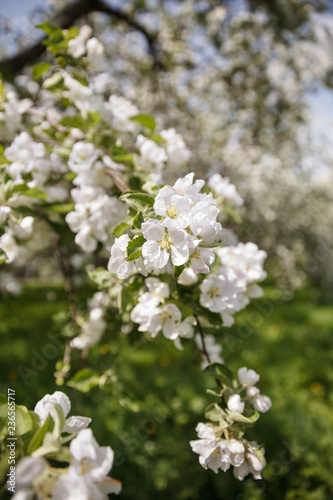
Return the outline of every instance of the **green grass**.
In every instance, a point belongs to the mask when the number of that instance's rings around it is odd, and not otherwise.
[[[274,288],[267,288],[265,297],[238,315],[235,327],[225,330],[223,357],[235,371],[243,365],[252,368],[261,374],[260,390],[271,397],[274,407],[266,414],[262,415],[252,432],[252,438],[265,443],[267,464],[262,482],[248,479],[241,483],[234,480],[231,472],[215,474],[202,469],[187,443],[196,437],[194,428],[203,418],[204,407],[213,399],[204,392],[213,382],[200,373],[200,358],[192,342],[188,341],[183,352],[176,351],[171,342],[161,337],[151,343],[133,334],[123,336],[110,317],[110,328],[103,340],[103,348],[93,348],[86,364],[101,372],[109,370],[109,382],[101,389],[97,387],[84,394],[63,385],[73,404],[72,414],[85,414],[93,417],[92,427],[100,444],[112,446],[116,453],[113,475],[123,481],[122,499],[144,500],[157,497],[162,499],[282,500],[333,500],[333,374],[333,306],[319,304],[317,291],[308,289],[291,300],[284,301]],[[50,341],[47,336],[50,331],[57,335],[57,323],[53,316],[68,306],[62,290],[55,290],[56,296],[52,301],[44,300],[49,289],[31,288],[18,298],[3,298],[0,304],[0,359],[1,389],[6,392],[8,387],[16,389],[16,402],[32,408],[45,393],[59,389],[54,382],[55,362],[61,358],[61,350],[40,369],[34,369],[32,365],[35,352],[41,353]],[[36,372],[25,385],[17,369],[21,364]],[[74,364],[79,365],[78,357],[74,355]]]

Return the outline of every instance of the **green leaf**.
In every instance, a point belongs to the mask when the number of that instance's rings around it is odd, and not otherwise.
[[[54,422],[50,415],[49,414],[44,424],[37,431],[30,442],[29,446],[28,447],[28,454],[31,454],[42,445],[45,434],[52,431],[54,426]]]
[[[4,251],[0,249],[0,265],[4,263],[8,258]]]
[[[110,155],[112,159],[113,160],[118,163],[125,165],[131,168],[132,170],[135,166],[135,164],[133,154],[127,153],[123,153],[125,154],[112,154]]]
[[[237,412],[231,411],[228,409],[226,409],[227,414],[230,420],[234,422],[234,421],[243,423],[252,424],[256,422],[260,416],[260,415],[256,410],[251,417],[246,417],[243,415]]]
[[[228,386],[232,387],[233,374],[230,369],[225,366],[225,365],[218,363],[215,363],[208,365],[203,371],[204,374],[210,375],[219,380],[224,384]]]
[[[206,408],[205,413],[205,418],[213,422],[219,422],[219,424],[221,428],[225,428],[229,425],[226,421],[225,419],[226,413],[222,409],[217,403],[213,403]]]
[[[100,267],[88,272],[89,278],[100,288],[107,288],[111,285],[112,281],[112,274],[107,270],[104,268]]]
[[[122,221],[113,228],[112,235],[117,238],[121,236],[126,230],[132,226],[132,223],[126,222],[127,221]],[[133,220],[131,219],[130,219],[131,221]]]
[[[140,192],[133,191],[129,191],[122,194],[119,199],[125,202],[132,208],[138,212],[146,213],[153,208],[154,202],[154,197],[144,193]]]
[[[43,75],[43,74],[49,70],[51,66],[49,63],[45,62],[41,62],[33,66],[32,71],[32,75],[34,79],[35,80],[39,80]]]
[[[15,423],[15,435],[20,436],[27,433],[31,431],[33,426],[33,422],[27,408],[24,406],[15,405],[15,410],[16,414]]]
[[[144,219],[142,213],[140,212],[134,217],[133,222],[133,227],[137,229],[141,229],[141,226],[143,222],[144,224]]]
[[[142,251],[141,249],[139,250],[135,250],[128,258],[127,256],[127,261],[129,261],[129,262],[140,258],[142,255]]]
[[[185,269],[185,265],[181,265],[183,266],[175,266],[174,271],[174,278],[177,279],[183,271]]]
[[[23,192],[25,196],[34,197],[42,200],[46,200],[47,198],[47,193],[41,189],[37,187],[30,188],[24,184],[20,184],[15,187],[14,191],[17,192]]]
[[[142,247],[142,246],[146,241],[146,239],[141,235],[139,236],[135,236],[129,243],[127,249],[127,261],[135,260],[135,259],[140,257],[141,256],[141,250],[139,250]],[[139,257],[133,257],[133,254],[138,254],[138,250],[140,253]]]
[[[74,203],[66,203],[68,204],[60,203],[54,203],[56,204],[51,204],[46,206],[45,208],[49,209],[56,213],[62,214],[66,214],[74,209]]]
[[[44,31],[49,36],[56,33],[62,33],[62,31],[60,27],[48,21],[35,26],[38,28]]]
[[[156,126],[155,120],[153,116],[148,114],[139,114],[139,115],[132,117],[131,118],[132,121],[136,121],[138,122],[145,127],[150,129],[150,130],[154,131]]]
[[[85,393],[89,392],[92,388],[99,385],[100,376],[93,370],[89,368],[84,368],[86,369],[81,370],[75,374],[73,378],[67,382],[67,385]]]

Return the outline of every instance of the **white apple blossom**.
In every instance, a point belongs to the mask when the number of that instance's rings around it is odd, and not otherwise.
[[[34,411],[38,416],[43,425],[49,415],[54,419],[56,418],[56,414],[55,405],[57,404],[62,410],[65,419],[66,418],[71,408],[71,404],[69,399],[63,392],[57,391],[52,394],[53,395],[48,394],[43,397],[35,406]]]
[[[245,285],[243,281],[238,278],[232,270],[226,269],[224,273],[205,279],[200,286],[201,291],[200,300],[200,304],[204,307],[208,308],[211,312],[221,313],[225,312],[231,314],[239,310],[240,306],[238,296],[241,293],[245,291]]]
[[[81,171],[85,171],[90,170],[94,162],[97,160],[99,153],[98,151],[92,143],[86,143],[81,141],[74,143],[71,153],[69,157],[68,165],[71,170],[76,173],[80,173]]]
[[[242,367],[237,371],[239,383],[245,386],[250,387],[254,386],[260,379],[260,375],[255,372],[255,371],[251,369],[247,369],[246,367]]]
[[[108,270],[112,273],[116,274],[119,279],[125,279],[134,273],[135,265],[141,274],[147,275],[147,273],[141,259],[137,259],[132,261],[127,261],[127,248],[130,240],[129,235],[125,234],[115,239],[115,242],[111,248],[111,255],[108,264]]]
[[[167,228],[184,229],[189,225],[190,217],[190,200],[185,197],[177,195],[176,190],[170,186],[164,186],[159,192],[155,198],[154,208],[155,214],[165,217],[163,223]]]
[[[211,190],[224,199],[228,200],[235,206],[242,206],[244,203],[244,201],[237,191],[235,185],[230,182],[229,178],[223,177],[218,173],[211,176],[208,181],[208,185]]]
[[[144,261],[158,268],[163,268],[167,263],[171,255],[171,262],[176,266],[180,266],[186,263],[189,258],[189,248],[188,246],[189,234],[181,229],[178,230],[171,228],[168,231],[160,221],[153,219],[149,219],[147,222],[143,223],[141,228],[144,236],[147,241],[143,244],[142,250],[142,254]]]
[[[161,331],[166,338],[176,341],[176,347],[180,349],[182,348],[179,338],[191,338],[193,335],[193,326],[195,322],[194,318],[191,316],[182,321],[182,314],[178,307],[172,303],[165,303],[165,300],[169,298],[170,291],[168,285],[155,278],[147,278],[145,281],[149,291],[140,296],[138,300],[139,303],[135,306],[131,312],[131,320],[140,325],[138,329],[140,331],[149,333],[153,339]]]
[[[25,216],[27,217],[13,221],[11,218],[9,221],[9,227],[12,231],[13,235],[18,238],[23,240],[29,238],[31,235],[33,231],[34,222],[34,218],[31,216]]]
[[[204,469],[210,468],[217,474],[220,468],[225,472],[232,466],[234,467],[233,472],[235,477],[240,480],[243,480],[245,476],[252,472],[254,479],[261,479],[261,472],[265,465],[264,453],[264,449],[259,447],[256,442],[248,442],[244,439],[238,440],[234,438],[225,440],[221,435],[220,427],[209,424],[199,423],[196,428],[199,439],[189,442],[193,452],[199,455],[199,462]]]
[[[200,274],[198,273],[206,274],[210,272],[210,267],[213,263],[215,259],[215,255],[213,251],[208,248],[196,247],[194,251],[190,256],[190,260],[192,268],[195,274]]]
[[[233,439],[228,442],[219,437],[219,428],[211,425],[201,423],[197,425],[196,430],[200,439],[194,441],[190,441],[190,445],[193,451],[199,455],[199,462],[205,470],[206,468],[212,469],[216,474],[220,468],[225,472],[229,469],[231,465],[238,467],[243,463],[245,448],[242,442]]]
[[[262,479],[261,472],[265,465],[265,460],[263,454],[265,449],[261,448],[260,451],[263,458],[262,462],[254,453],[247,452],[245,455],[245,460],[239,466],[234,468],[233,473],[236,478],[241,481],[249,474],[252,474],[255,480]]]
[[[190,199],[193,205],[201,201],[206,200],[209,196],[200,192],[204,185],[205,181],[201,179],[197,179],[193,184],[194,175],[193,171],[188,174],[183,178],[179,178],[175,183],[173,187],[178,195],[186,197]],[[212,199],[212,197],[209,198]]]
[[[70,442],[70,452],[73,458],[71,466],[78,474],[83,475],[94,481],[101,481],[110,471],[113,463],[114,453],[110,447],[100,447],[97,443],[94,437],[91,429],[85,429],[80,431],[76,437]]]
[[[87,60],[89,68],[92,71],[99,72],[103,70],[104,62],[104,47],[97,38],[93,37],[88,40],[86,44],[87,56]]]
[[[125,214],[125,205],[121,203],[117,197],[109,197],[101,187],[88,185],[73,189],[71,193],[75,202],[74,211],[68,213],[65,218],[71,230],[76,233],[75,241],[85,252],[89,253],[95,251],[99,240],[107,246],[111,238],[111,228],[117,224],[122,219]]]
[[[257,388],[252,386],[247,389],[247,396],[250,400],[251,404],[252,403],[255,410],[261,413],[265,413],[266,412],[271,408],[272,404],[271,399],[267,396],[260,394],[260,390]]]
[[[180,284],[184,286],[190,286],[198,282],[198,276],[194,273],[193,269],[189,267],[190,268],[185,268],[180,275],[177,281]]]
[[[6,222],[11,211],[11,208],[8,206],[0,206],[0,225],[2,225]]]
[[[48,394],[43,397],[35,406],[34,411],[38,416],[43,425],[49,415],[55,420],[57,419],[57,413],[55,407],[56,404],[61,408],[65,422],[61,432],[76,433],[84,429],[90,424],[91,420],[90,418],[79,416],[73,416],[66,419],[71,407],[70,399],[62,392],[56,390],[52,395]]]
[[[87,25],[83,25],[80,29],[79,34],[78,36],[68,41],[68,53],[74,57],[74,58],[78,58],[84,55],[86,51],[86,43],[92,34],[92,29]]]
[[[6,231],[0,238],[0,249],[6,254],[8,263],[15,261],[20,256],[21,250],[16,241],[12,232]]]
[[[267,274],[263,269],[263,263],[267,256],[266,252],[262,250],[259,250],[256,244],[249,242],[245,244],[239,242],[237,246],[230,246],[222,248],[219,248],[217,252],[223,266],[233,269],[236,274],[247,281],[247,283],[251,283],[264,280]]]
[[[229,410],[232,411],[240,413],[243,413],[245,405],[245,403],[243,402],[241,402],[241,398],[239,394],[233,394],[228,398],[227,405]]]
[[[34,169],[38,170],[38,168],[44,168],[43,162],[46,163],[44,158],[45,154],[45,148],[44,144],[35,142],[32,139],[29,133],[25,132],[21,132],[21,134],[17,136],[9,147],[5,151],[6,156],[11,162],[7,167],[8,174],[17,181],[22,181],[22,174],[31,173]]]
[[[169,163],[177,165],[185,164],[189,160],[191,156],[191,152],[187,149],[184,141],[181,135],[177,133],[174,128],[169,128],[171,129],[162,130],[160,135],[166,142],[166,149]]]
[[[112,119],[112,124],[117,130],[131,132],[135,130],[136,126],[135,122],[129,119],[139,114],[138,108],[130,102],[122,97],[115,95],[111,95],[108,102],[105,104],[105,108],[111,113]]]
[[[85,320],[81,326],[81,333],[70,341],[70,346],[81,350],[90,348],[98,343],[104,334],[107,324],[104,318],[106,310],[110,303],[109,296],[104,292],[96,292],[92,298],[88,300],[89,316],[86,321]]]
[[[137,137],[136,145],[140,151],[140,155],[144,160],[157,165],[161,164],[167,161],[168,157],[166,153],[165,149],[157,145],[156,142],[141,135]]]

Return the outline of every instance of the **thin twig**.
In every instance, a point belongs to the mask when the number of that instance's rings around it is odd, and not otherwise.
[[[203,331],[197,314],[195,312],[194,315],[196,321],[196,325],[201,339],[202,347],[202,351],[208,363],[211,364],[211,360],[208,352],[206,347],[205,340],[205,335]],[[220,381],[216,378],[215,377],[215,381],[218,387],[222,389],[222,385]]]
[[[60,247],[55,246],[54,253],[59,263],[59,265],[65,280],[64,288],[68,295],[70,316],[71,317],[72,333],[71,337],[75,335],[74,329],[77,322],[76,288],[74,280],[73,269],[69,259],[62,251]],[[70,338],[67,342],[64,353],[63,360],[65,365],[69,365],[71,360],[71,353]],[[65,373],[61,370],[56,373],[56,377],[64,377]]]

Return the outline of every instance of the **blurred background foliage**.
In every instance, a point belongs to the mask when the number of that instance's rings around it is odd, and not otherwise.
[[[81,376],[60,387],[72,400],[73,412],[93,416],[93,430],[100,444],[110,444],[116,453],[113,475],[123,480],[122,499],[144,499],[151,498],[249,500],[333,500],[333,425],[332,406],[333,308],[331,304],[333,278],[332,239],[332,150],[313,127],[311,98],[332,85],[332,2],[295,0],[239,1],[141,1],[105,2],[114,13],[103,11],[101,2],[84,1],[73,23],[90,23],[105,45],[109,59],[108,83],[113,92],[134,100],[143,112],[154,113],[163,127],[174,126],[182,133],[192,152],[191,167],[200,175],[218,171],[230,177],[244,198],[240,239],[253,241],[270,254],[267,267],[270,277],[264,296],[238,315],[235,325],[220,338],[225,358],[232,367],[249,366],[261,374],[262,391],[273,400],[273,408],[261,418],[255,432],[265,445],[268,464],[261,481],[236,482],[230,473],[216,475],[201,468],[187,443],[196,436],[194,429],[211,397],[204,393],[212,384],[200,374],[200,356],[189,342],[181,353],[163,337],[150,342],[135,333],[122,333],[119,318],[109,317],[109,329],[101,346],[93,348],[87,360],[74,357],[72,371],[81,368]],[[0,334],[1,390],[15,388],[17,403],[33,408],[39,398],[55,390],[54,372],[62,368],[58,360],[62,358],[59,333],[67,322],[69,305],[63,284],[39,278],[38,265],[15,271],[23,292],[18,296],[8,274],[1,273]],[[21,93],[24,80],[13,79],[19,70],[28,75],[27,64],[37,61],[25,59],[15,70],[11,54],[0,67]],[[54,1],[39,7],[32,17],[36,23],[78,2]],[[35,42],[40,35],[30,28],[29,34],[16,29],[15,44],[24,52],[28,37]],[[83,303],[94,291],[92,283],[79,288],[78,302]],[[14,34],[11,24],[3,19],[3,33]],[[170,169],[166,176],[173,179],[176,173]]]

